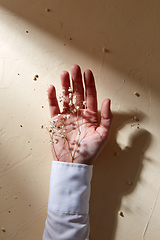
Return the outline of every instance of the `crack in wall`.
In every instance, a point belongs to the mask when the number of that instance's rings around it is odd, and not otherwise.
[[[152,208],[151,215],[150,213],[149,219],[145,227],[143,234],[143,240],[145,240],[145,238],[149,225],[153,215],[155,208],[158,198],[160,191],[160,186],[157,193],[154,203],[154,204]]]

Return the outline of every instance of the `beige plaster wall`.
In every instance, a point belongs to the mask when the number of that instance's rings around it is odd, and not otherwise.
[[[159,146],[160,138],[160,112],[159,108],[160,74],[159,64],[160,60],[160,0],[58,0],[0,0],[0,139],[0,229],[4,228],[6,232],[0,231],[0,239],[5,240],[40,240],[42,236],[46,217],[50,171],[52,156],[50,150],[49,137],[45,128],[49,123],[49,115],[46,90],[49,84],[55,84],[59,94],[61,90],[59,75],[62,70],[70,70],[71,64],[78,63],[84,71],[87,67],[92,69],[95,75],[98,94],[99,108],[104,98],[108,97],[112,99],[112,107],[114,118],[110,140],[95,164],[90,205],[91,240],[158,240],[160,235],[159,223],[160,219],[160,150]],[[40,75],[37,81],[32,80],[36,74]],[[133,93],[140,93],[139,98]],[[51,11],[46,11],[47,7]],[[41,125],[45,125],[42,130]]]

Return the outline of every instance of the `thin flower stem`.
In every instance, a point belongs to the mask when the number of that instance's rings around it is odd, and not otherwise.
[[[72,162],[73,162],[73,158],[72,154],[69,143],[67,138],[66,136],[66,140],[68,147],[68,149],[70,153]]]
[[[78,109],[77,112],[77,128],[80,136],[81,133],[79,124],[78,117]]]
[[[73,153],[73,160],[74,158],[78,148],[80,138],[80,134],[78,134],[78,139],[76,143],[76,146]]]
[[[59,160],[59,159],[55,150],[54,143],[53,145],[53,149],[55,156],[57,160],[58,162]],[[50,136],[50,137],[53,143],[53,132]]]
[[[56,157],[57,161],[59,161],[59,159],[56,153],[55,148],[53,143],[53,150]]]
[[[73,158],[72,153],[70,147],[70,145],[67,138],[67,129],[65,123],[65,121],[63,121],[63,122],[65,129],[65,139],[67,143],[69,152],[70,152],[72,162],[73,162]]]
[[[73,153],[73,160],[74,158],[78,148],[80,137],[81,133],[79,124],[78,119],[78,110],[77,112],[77,123],[78,135],[78,139],[76,143],[76,146]]]

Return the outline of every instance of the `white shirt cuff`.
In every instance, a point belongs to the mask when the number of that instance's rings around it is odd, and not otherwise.
[[[91,165],[80,164],[63,162],[53,161],[52,163],[52,167],[50,181],[50,188],[48,206],[48,210],[50,210],[54,212],[59,212],[69,214],[88,214],[89,210],[90,187],[90,184],[92,176],[92,172],[93,166]]]

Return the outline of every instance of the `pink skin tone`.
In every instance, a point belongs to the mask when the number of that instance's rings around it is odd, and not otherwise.
[[[71,85],[70,84],[70,79],[69,74],[66,70],[61,73],[61,83],[62,87],[65,91],[63,101],[64,111],[60,112],[59,104],[56,95],[56,91],[54,86],[50,85],[48,89],[48,96],[50,112],[51,116],[51,120],[58,119],[63,125],[65,120],[65,126],[67,137],[67,141],[58,137],[57,139],[58,143],[53,146],[52,144],[52,149],[54,160],[65,162],[69,162],[92,165],[94,161],[101,150],[107,142],[109,138],[110,131],[112,119],[112,114],[110,108],[110,99],[105,99],[102,104],[101,109],[101,120],[99,125],[98,121],[97,98],[95,83],[94,78],[92,71],[86,69],[82,80],[81,68],[77,65],[73,65],[71,68],[71,78],[73,89],[73,95],[76,95],[77,99],[75,106],[79,105],[81,108],[78,113],[70,114],[69,105],[69,94],[68,89]],[[71,115],[69,119],[63,119],[63,115],[69,114]],[[84,99],[86,102],[86,107],[82,107]],[[84,79],[85,90],[83,86],[83,79]],[[58,114],[62,114],[59,118]]]

